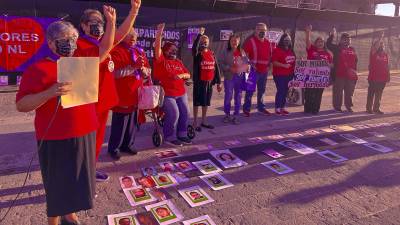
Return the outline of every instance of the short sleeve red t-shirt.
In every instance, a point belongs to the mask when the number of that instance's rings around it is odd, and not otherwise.
[[[273,65],[273,75],[276,76],[286,76],[293,75],[294,73],[295,64],[296,58],[292,50],[291,49],[287,50],[278,47],[273,51],[272,58],[272,62],[278,62],[284,64],[291,64],[290,68],[286,68]]]
[[[52,98],[35,110],[36,112],[34,126],[35,124],[36,136],[37,140],[60,140],[83,136],[96,130],[98,126],[95,108],[95,104],[88,104],[70,108],[64,109],[59,105],[57,112],[55,111],[58,104],[57,98]],[[45,91],[57,82],[57,64],[56,62],[46,58],[39,61],[28,68],[23,74],[19,90],[16,96],[16,103],[24,97],[31,94],[36,94]],[[53,121],[46,134],[45,133],[53,117],[55,112],[56,114]],[[79,56],[94,56],[93,55],[76,55]]]
[[[383,52],[377,52],[374,54],[370,53],[370,58],[369,73],[368,80],[372,81],[381,82],[388,82],[389,80],[389,58],[388,54],[382,51]]]
[[[334,62],[333,61],[332,55],[327,51],[325,50],[321,50],[317,49],[314,45],[311,45],[311,47],[307,49],[307,59],[310,60],[325,60],[329,62],[330,63]]]
[[[188,69],[187,69],[179,59],[175,59],[173,60],[167,59],[162,55],[156,60],[154,60],[154,75],[156,79],[160,81],[162,87],[163,87],[166,96],[176,97],[184,95],[186,93],[185,84],[184,80],[177,77],[177,75],[183,74],[185,73],[189,73]]]
[[[212,51],[208,50],[209,51],[202,51],[201,56],[202,59],[200,65],[200,79],[203,81],[211,81],[214,79],[215,73],[215,62],[214,55]]]

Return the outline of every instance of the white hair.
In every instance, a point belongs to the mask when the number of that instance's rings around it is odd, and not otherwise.
[[[71,31],[75,33],[77,38],[78,36],[78,32],[76,28],[69,22],[65,21],[58,21],[51,23],[48,27],[46,33],[46,37],[48,41],[53,41],[63,36],[63,34],[68,33],[66,32]]]

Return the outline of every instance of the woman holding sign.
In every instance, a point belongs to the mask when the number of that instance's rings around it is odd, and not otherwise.
[[[61,57],[69,57],[73,56],[84,57],[100,57],[100,61],[104,59],[111,49],[114,38],[116,15],[113,8],[104,5],[104,14],[107,20],[106,31],[98,48],[93,48],[75,53],[78,36],[78,32],[70,22],[58,21],[49,25],[46,34],[47,41],[52,54],[32,65],[24,72],[20,87],[16,97],[17,111],[24,112],[36,111],[35,120],[35,129],[38,147],[39,162],[46,196],[48,225],[59,225],[60,216],[62,216],[62,225],[79,224],[76,212],[91,209],[93,205],[93,198],[95,194],[95,156],[96,132],[98,125],[95,104],[88,104],[67,108],[60,107],[60,97],[71,92],[72,83],[57,83],[57,60]]]
[[[293,79],[296,57],[292,49],[292,41],[290,35],[285,32],[280,39],[276,49],[274,50],[272,54],[273,74],[273,78],[276,85],[277,91],[275,99],[275,110],[276,114],[281,115],[288,115],[289,113],[285,108],[286,101],[286,97],[288,92],[288,86],[289,82]]]
[[[305,28],[306,40],[307,60],[323,60],[328,61],[331,66],[333,57],[331,52],[327,50],[324,39],[320,36],[315,39],[314,44],[312,44],[311,40],[312,26],[310,25]],[[318,114],[320,110],[322,95],[325,88],[305,88],[304,97],[305,102],[304,105],[304,112],[307,113]]]

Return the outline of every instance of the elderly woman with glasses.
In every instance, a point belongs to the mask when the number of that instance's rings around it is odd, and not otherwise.
[[[39,162],[46,195],[48,225],[58,225],[61,216],[63,225],[74,224],[79,224],[76,212],[92,208],[95,189],[95,140],[98,123],[94,104],[87,104],[69,108],[60,107],[60,96],[68,94],[74,84],[69,82],[63,83],[57,83],[57,60],[61,57],[77,56],[82,57],[94,57],[99,56],[101,62],[105,59],[112,47],[114,40],[116,13],[112,7],[104,6],[104,14],[107,20],[107,28],[103,38],[98,48],[92,48],[76,53],[78,33],[71,23],[63,21],[54,22],[48,27],[46,35],[48,44],[52,54],[30,66],[24,73],[16,99],[17,110],[21,112],[29,112],[35,110],[35,128],[38,145]]]

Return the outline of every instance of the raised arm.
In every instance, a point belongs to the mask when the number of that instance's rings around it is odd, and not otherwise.
[[[192,48],[192,56],[195,57],[200,53],[199,48],[200,48],[199,44],[200,46],[200,39],[203,34],[204,36],[205,30],[205,28],[203,27],[200,28],[200,33],[199,33],[194,41]]]
[[[157,61],[160,57],[162,53],[162,49],[161,48],[163,32],[165,27],[165,23],[162,23],[157,25],[157,29],[155,43],[155,56],[154,56]]]
[[[103,6],[103,13],[106,19],[106,30],[100,43],[99,48],[99,54],[100,62],[103,62],[108,56],[113,47],[113,46],[115,35],[116,12],[115,9],[110,6]]]
[[[327,47],[330,51],[335,52],[337,51],[338,45],[334,44],[333,43],[333,39],[336,37],[337,33],[336,28],[333,28],[332,31],[331,31],[326,43]]]
[[[307,27],[306,25],[305,32],[305,37],[306,45],[306,49],[310,49],[312,44],[311,43],[311,37],[312,29],[312,25],[308,25]]]
[[[135,22],[137,16],[141,5],[141,0],[131,0],[131,8],[128,15],[123,22],[118,28],[115,34],[114,46],[121,42],[129,32],[133,26]]]

